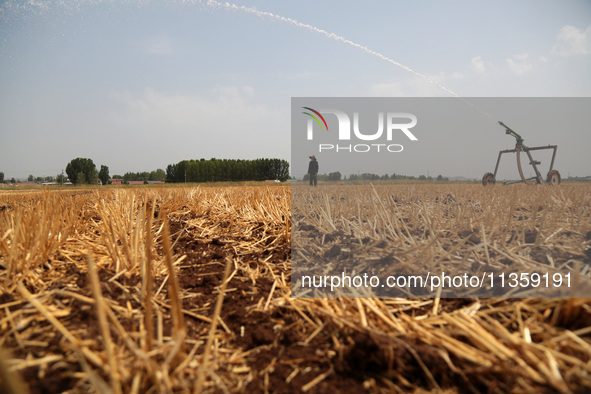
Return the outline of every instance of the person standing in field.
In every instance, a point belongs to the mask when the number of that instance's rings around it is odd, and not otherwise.
[[[319,165],[317,160],[316,159],[315,155],[311,155],[313,156],[309,156],[310,160],[308,170],[308,172],[310,180],[310,186],[317,186],[317,176],[319,168]]]

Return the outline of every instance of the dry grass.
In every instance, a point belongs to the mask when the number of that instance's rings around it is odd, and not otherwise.
[[[3,362],[0,391],[20,385],[16,375],[22,375],[31,392],[53,391],[86,392],[328,392],[488,391],[495,392],[583,392],[591,390],[591,303],[585,299],[476,299],[368,298],[304,299],[291,297],[291,222],[316,229],[312,255],[323,256],[339,236],[372,247],[365,251],[382,258],[384,240],[404,264],[451,261],[496,264],[509,257],[546,264],[566,264],[581,271],[588,265],[591,224],[588,185],[565,185],[554,189],[532,186],[485,189],[475,186],[396,185],[325,193],[320,189],[295,200],[292,213],[290,188],[275,187],[119,189],[65,192],[51,191],[0,194],[0,346],[10,351],[11,357]],[[355,204],[339,204],[329,198],[340,193]],[[310,201],[303,210],[295,201]]]

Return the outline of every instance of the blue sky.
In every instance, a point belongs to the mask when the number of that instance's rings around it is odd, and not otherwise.
[[[9,178],[58,175],[71,159],[85,156],[109,167],[111,175],[164,168],[183,159],[279,157],[290,161],[290,97],[450,96],[449,90],[463,97],[591,97],[591,2],[587,1],[311,1],[237,1],[230,3],[199,1],[42,1],[6,1],[0,1],[0,170]],[[560,145],[556,166],[563,175],[590,175],[591,161],[585,147],[591,146],[591,133],[578,130],[520,131],[534,143]],[[498,150],[509,148],[514,142],[499,129],[498,145],[484,147],[480,160],[468,165],[444,158],[424,168],[399,168],[398,173],[480,177],[493,166]],[[445,87],[447,91],[388,61],[322,33],[297,24],[293,20],[339,36],[412,69]]]

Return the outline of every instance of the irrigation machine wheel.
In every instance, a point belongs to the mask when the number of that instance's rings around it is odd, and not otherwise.
[[[550,185],[559,185],[561,181],[561,177],[559,172],[556,170],[552,170],[548,172],[547,176],[546,183]]]
[[[494,174],[490,172],[486,172],[488,173],[485,173],[482,179],[482,182],[483,186],[487,186],[489,184],[495,184],[495,181]]]

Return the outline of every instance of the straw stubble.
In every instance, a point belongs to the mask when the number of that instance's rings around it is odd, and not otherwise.
[[[344,384],[348,391],[531,391],[583,392],[591,390],[591,308],[589,299],[411,298],[316,299],[294,298],[290,288],[299,280],[291,275],[292,224],[309,228],[309,269],[326,270],[325,255],[363,251],[370,258],[356,270],[381,264],[394,273],[406,267],[434,268],[451,264],[498,268],[509,260],[532,266],[568,266],[588,276],[591,236],[590,196],[588,184],[566,184],[557,188],[496,187],[485,191],[478,185],[388,185],[345,187],[327,196],[321,187],[307,195],[304,209],[292,204],[291,190],[284,187],[224,187],[117,189],[0,193],[0,345],[12,352],[5,364],[12,373],[22,373],[34,394],[42,387],[55,391],[142,392],[236,391],[243,392],[285,391],[340,392]],[[347,240],[349,245],[333,249],[338,240]]]

